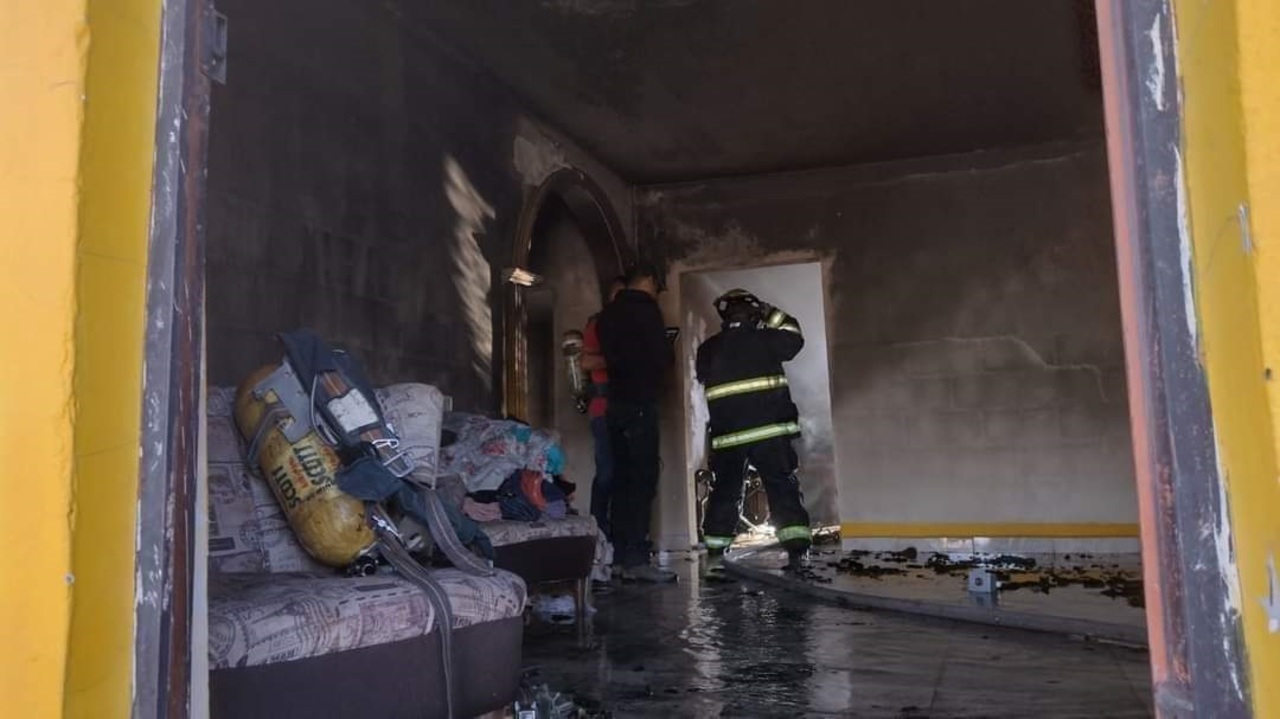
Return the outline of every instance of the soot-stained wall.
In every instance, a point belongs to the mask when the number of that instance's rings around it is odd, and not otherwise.
[[[280,357],[272,334],[300,326],[309,326],[361,357],[375,382],[423,381],[439,385],[461,409],[494,410],[501,349],[499,270],[510,262],[512,242],[523,200],[547,175],[564,166],[581,167],[607,192],[629,228],[627,186],[572,145],[524,115],[513,95],[429,34],[403,20],[397,2],[220,0],[219,8],[230,20],[228,84],[213,89],[208,182],[208,344],[210,381],[233,385],[256,367]]]
[[[1105,149],[1093,142],[814,172],[650,188],[639,198],[640,242],[665,253],[671,273],[814,260],[825,263],[832,395],[841,519],[854,534],[874,524],[947,523],[1130,523],[1136,519]],[[683,476],[664,475],[664,516],[678,515]],[[681,305],[677,290],[663,298],[673,317]],[[667,455],[679,454],[678,438],[666,446]]]

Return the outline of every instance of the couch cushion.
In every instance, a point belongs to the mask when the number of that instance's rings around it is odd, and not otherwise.
[[[520,577],[509,572],[498,570],[490,577],[473,576],[456,569],[442,569],[433,571],[433,576],[443,585],[450,598],[455,628],[461,628],[477,624],[519,616],[523,613],[527,597],[526,585]]]
[[[429,633],[435,626],[435,616],[424,593],[403,578],[387,572],[370,577],[350,578],[303,573],[247,574],[210,576],[209,625],[210,664],[215,669],[254,666],[294,660],[402,640]],[[517,616],[522,612],[527,594],[522,580],[508,572],[497,572],[493,577],[473,577],[451,568],[433,573],[449,595],[456,628]]]
[[[243,458],[242,443],[232,417],[234,402],[234,388],[209,388],[208,395],[207,441],[208,445],[209,538],[210,568],[216,572],[243,572],[266,571],[260,539],[261,532],[251,483],[259,481],[250,474]]]
[[[596,537],[598,533],[595,518],[588,516],[571,516],[559,520],[541,520],[533,522],[512,521],[506,520],[481,523],[481,527],[492,543],[496,547],[543,539],[570,537]]]
[[[429,633],[434,625],[434,614],[424,594],[393,575],[353,578],[301,574],[272,574],[250,573],[211,576],[209,594],[209,631],[210,663],[213,668],[252,666],[295,660],[361,647],[385,643]]]
[[[437,473],[442,424],[445,402],[444,395],[436,387],[418,383],[403,383],[376,389],[375,394],[386,419],[400,440],[400,447],[415,464],[414,473],[422,475],[428,481],[435,478]]]
[[[213,572],[264,572],[265,566],[260,540],[261,533],[249,484],[256,481],[241,464],[216,464],[211,461],[208,468],[209,564]]]

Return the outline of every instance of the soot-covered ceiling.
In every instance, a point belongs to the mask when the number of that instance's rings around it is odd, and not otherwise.
[[[629,180],[643,184],[882,161],[1101,135],[1101,108],[1092,0],[410,0],[402,5],[408,19],[484,67],[523,98],[533,112],[564,131]]]

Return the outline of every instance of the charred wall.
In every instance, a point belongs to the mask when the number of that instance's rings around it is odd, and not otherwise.
[[[641,244],[664,254],[672,276],[688,271],[812,260],[825,263],[833,413],[843,523],[1131,523],[1136,518],[1123,365],[1122,340],[1105,155],[1102,145],[1088,142],[806,173],[649,188],[639,201]],[[671,476],[663,501],[675,503],[680,478]],[[679,297],[667,297],[668,311],[679,311]]]
[[[498,271],[508,263],[522,201],[544,177],[563,165],[584,168],[609,191],[619,213],[628,218],[626,186],[562,139],[526,116],[512,93],[420,27],[404,20],[396,2],[219,0],[219,8],[230,20],[228,84],[215,87],[212,103],[207,210],[209,373],[214,384],[234,384],[254,368],[279,357],[273,333],[308,325],[362,358],[375,382],[422,381],[440,385],[462,409],[495,409],[501,346]]]

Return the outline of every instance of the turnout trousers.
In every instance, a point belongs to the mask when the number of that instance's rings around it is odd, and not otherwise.
[[[810,518],[803,504],[803,498],[797,477],[798,459],[790,437],[777,437],[750,444],[714,450],[709,463],[715,479],[704,520],[704,538],[709,550],[723,550],[731,544],[737,533],[747,466],[753,466],[760,476],[768,499],[771,523],[781,544],[789,550],[806,550],[811,544]]]

